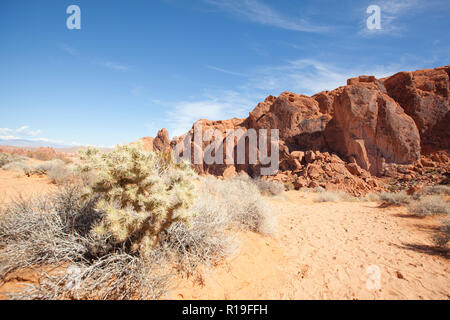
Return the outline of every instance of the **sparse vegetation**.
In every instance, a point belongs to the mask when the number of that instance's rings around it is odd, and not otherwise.
[[[29,165],[28,165],[23,161],[14,161],[16,162],[11,162],[7,164],[6,164],[1,168],[4,170],[16,172],[24,173],[31,169]]]
[[[286,191],[296,190],[295,189],[295,187],[293,183],[294,182],[288,181],[284,183],[284,187]]]
[[[138,251],[142,254],[147,254],[153,246],[159,245],[162,234],[175,222],[189,223],[192,217],[191,207],[195,198],[195,187],[194,180],[196,176],[194,172],[186,162],[177,163],[175,157],[170,153],[157,153],[143,152],[139,145],[133,146],[125,145],[116,147],[114,151],[97,157],[97,152],[87,156],[88,165],[97,171],[99,179],[90,190],[90,194],[102,196],[96,208],[105,213],[103,219],[94,229],[99,236],[110,238],[117,245],[130,245],[134,251]]]
[[[422,193],[428,195],[450,195],[450,186],[444,185],[435,185],[431,186],[428,186],[423,189]]]
[[[450,209],[448,204],[443,200],[441,196],[435,196],[430,196],[424,197],[419,200],[412,202],[409,207],[410,211],[420,216],[424,216],[441,214],[450,213]]]
[[[14,154],[10,154],[0,153],[0,168],[2,168],[6,170],[9,170],[8,167],[10,168],[13,164],[15,164],[19,163],[25,159],[23,156],[19,156]]]
[[[255,179],[254,181],[262,195],[270,196],[274,196],[281,195],[284,191],[284,186],[280,182],[267,180]]]
[[[2,249],[0,256],[0,281],[6,281],[9,275],[21,269],[30,268],[36,271],[40,277],[39,283],[30,286],[24,291],[17,294],[12,298],[33,299],[122,299],[155,297],[164,291],[164,275],[145,272],[159,267],[152,261],[128,254],[124,248],[110,246],[104,240],[92,237],[89,231],[91,227],[100,217],[94,209],[96,199],[83,199],[81,189],[77,187],[70,187],[53,196],[26,201],[20,200],[1,212],[0,223],[0,245]],[[49,266],[54,272],[45,271]]]
[[[450,240],[450,219],[448,216],[442,223],[440,228],[436,235],[434,237],[434,241],[437,245],[441,247],[445,247],[448,243]]]
[[[412,200],[412,199],[405,191],[402,191],[394,193],[388,192],[381,192],[380,197],[380,201],[384,202],[385,204],[398,205],[405,205],[409,204]]]
[[[56,194],[29,201],[21,200],[2,210],[0,216],[0,281],[5,281],[16,272],[29,268],[39,273],[39,281],[12,297],[22,299],[139,299],[158,298],[164,293],[169,279],[170,266],[175,266],[178,270],[192,274],[199,265],[210,265],[233,253],[239,243],[232,234],[233,230],[249,230],[266,234],[273,233],[275,225],[272,212],[259,191],[257,185],[248,178],[238,178],[225,181],[210,177],[200,178],[199,184],[195,186],[195,175],[186,163],[176,163],[171,155],[146,153],[133,147],[118,147],[114,152],[100,156],[93,152],[85,158],[83,173],[96,172],[97,180],[92,186],[67,185]]]
[[[325,191],[320,191],[317,196],[314,200],[314,202],[332,202],[347,201],[351,200],[351,197],[346,193],[342,191],[327,191],[323,190]]]

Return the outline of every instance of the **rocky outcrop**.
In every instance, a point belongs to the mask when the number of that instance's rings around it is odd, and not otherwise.
[[[388,93],[404,110],[409,115],[413,118],[419,130],[422,140],[422,145],[423,153],[428,154],[436,151],[450,148],[450,137],[449,133],[450,117],[449,83],[450,66],[433,69],[428,69],[411,72],[400,72],[383,80],[384,85]]]
[[[415,123],[392,98],[387,95],[381,83],[371,82],[367,78],[362,82],[353,79],[334,99],[333,106],[335,113],[325,131],[325,139],[329,148],[347,157],[354,157],[359,166],[375,175],[381,175],[384,163],[411,163],[420,157],[420,137]]]
[[[248,118],[213,121],[202,119],[193,124],[192,129],[184,135],[169,142],[167,130],[161,130],[155,139],[145,138],[145,144],[149,150],[167,151],[169,146],[179,152],[185,151],[181,142],[189,142],[192,161],[195,149],[203,160],[207,155],[224,159],[223,163],[205,163],[193,166],[200,173],[231,177],[242,171],[253,176],[260,176],[261,163],[250,163],[248,156],[249,141],[233,137],[231,144],[227,144],[228,129],[241,130],[244,134],[250,129],[279,129],[279,170],[277,174],[263,179],[273,179],[292,184],[297,188],[321,186],[328,189],[344,189],[355,194],[383,189],[380,178],[403,180],[407,185],[415,181],[420,181],[431,163],[448,171],[449,125],[449,66],[430,70],[423,70],[412,72],[402,72],[384,79],[377,79],[373,76],[361,76],[347,80],[347,85],[331,91],[324,91],[310,97],[289,92],[282,93],[279,97],[269,96],[249,113]],[[228,163],[224,160],[229,152],[235,153],[240,142],[244,143],[247,156],[244,164],[235,162]],[[194,130],[200,128],[210,134],[204,139],[195,139]],[[439,152],[438,161],[429,158]],[[437,181],[433,176],[422,181]]]

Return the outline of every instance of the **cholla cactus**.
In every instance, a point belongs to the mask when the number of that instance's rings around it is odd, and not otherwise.
[[[110,153],[99,156],[97,152],[90,151],[83,160],[88,164],[84,167],[96,169],[98,177],[97,182],[92,189],[92,193],[102,195],[102,200],[98,203],[97,208],[105,213],[101,222],[94,230],[97,235],[112,235],[115,242],[131,245],[132,249],[144,254],[160,242],[161,233],[173,223],[179,221],[189,223],[192,213],[190,209],[195,197],[195,187],[194,180],[196,175],[188,163],[183,162],[177,163],[172,153],[166,153],[144,152],[139,145],[118,146]]]

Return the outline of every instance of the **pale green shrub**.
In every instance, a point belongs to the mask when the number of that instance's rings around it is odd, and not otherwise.
[[[94,229],[99,236],[111,236],[116,244],[131,245],[132,250],[145,254],[160,243],[161,235],[175,222],[189,223],[192,217],[191,208],[195,198],[196,191],[194,181],[196,175],[187,162],[177,162],[172,153],[162,153],[146,152],[142,150],[140,145],[126,145],[116,147],[113,151],[99,156],[97,152],[89,149],[82,154],[83,164],[80,169],[85,172],[93,169],[97,172],[98,180],[91,189],[91,194],[102,196],[96,208],[105,214],[100,224]]]

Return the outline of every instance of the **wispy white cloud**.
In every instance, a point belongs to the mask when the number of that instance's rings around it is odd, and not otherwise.
[[[379,78],[391,75],[401,70],[415,69],[398,63],[393,63],[386,65],[359,65],[348,68],[329,62],[325,62],[314,59],[297,59],[273,66],[261,66],[244,72],[248,75],[243,84],[232,90],[224,90],[204,91],[202,95],[181,101],[159,101],[158,104],[169,109],[160,120],[147,125],[147,129],[154,133],[162,127],[166,127],[172,136],[180,136],[190,129],[195,121],[201,119],[218,120],[247,117],[249,112],[254,109],[258,102],[263,101],[268,94],[277,95],[285,91],[290,91],[300,94],[312,95],[325,90],[332,90],[340,86],[346,85],[347,79],[361,75],[373,75]]]
[[[346,69],[327,63],[312,59],[301,59],[290,61],[284,65],[262,68],[256,76],[250,80],[248,86],[254,88],[264,90],[270,90],[276,92],[281,92],[286,90],[304,94],[311,95],[326,90],[331,90],[346,84],[346,79],[364,74],[370,75],[374,75],[379,78],[395,73],[399,66],[394,64],[367,67],[354,67],[350,69]]]
[[[237,76],[243,77],[247,77],[248,75],[241,73],[228,70],[213,66],[207,65],[205,65],[206,68],[223,73],[232,75]]]
[[[60,50],[61,50],[73,56],[77,56],[78,54],[77,50],[76,50],[72,47],[64,43],[63,43],[58,46]]]
[[[128,66],[113,62],[109,61],[102,61],[100,62],[96,62],[96,64],[109,69],[117,71],[129,71],[130,69],[130,67]]]
[[[233,118],[240,118],[248,116],[248,112],[250,108],[262,96],[256,97],[252,96],[244,91],[221,90],[219,91],[205,91],[200,98],[174,102],[170,103],[165,102],[164,105],[172,105],[172,108],[166,112],[166,118],[170,120],[164,122],[164,123],[172,136],[179,136],[183,134],[191,128],[194,122],[200,119],[217,120],[221,120]]]
[[[269,6],[257,0],[205,0],[203,1],[220,9],[255,23],[276,27],[288,30],[307,32],[324,32],[329,30],[329,28],[324,26],[317,26],[310,23],[305,18],[289,18],[285,17]]]
[[[29,126],[23,126],[21,127],[16,129],[4,128],[0,128],[0,135],[12,135],[17,134],[18,136],[27,137],[33,137],[38,135],[43,131],[39,130],[31,130]]]
[[[124,64],[119,63],[108,60],[94,59],[90,59],[82,56],[76,49],[69,45],[64,43],[58,45],[58,48],[68,54],[74,57],[78,57],[85,61],[85,62],[90,63],[94,65],[99,66],[110,69],[110,70],[119,71],[127,71],[131,70],[131,67]]]

